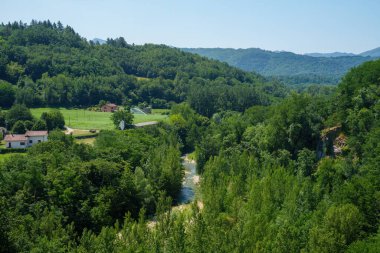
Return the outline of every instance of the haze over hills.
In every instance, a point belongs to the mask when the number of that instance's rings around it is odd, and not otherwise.
[[[380,47],[376,48],[362,53],[359,55],[364,56],[368,56],[377,58],[380,57]]]
[[[101,45],[106,43],[108,41],[99,38],[95,38],[90,41],[94,42],[96,45],[97,43]]]
[[[338,52],[335,52],[331,53],[307,53],[304,55],[315,57],[335,57],[350,56],[354,56],[356,55],[352,53]]]
[[[281,80],[288,84],[308,84],[312,83],[321,84],[337,84],[343,75],[351,68],[359,65],[364,62],[369,61],[380,56],[380,48],[365,52],[360,55],[353,55],[345,53],[318,54],[302,55],[284,51],[276,52],[264,50],[257,48],[240,49],[222,48],[183,48],[182,51],[194,53],[210,58],[222,61],[239,68],[248,71],[253,71],[268,77],[273,77]]]

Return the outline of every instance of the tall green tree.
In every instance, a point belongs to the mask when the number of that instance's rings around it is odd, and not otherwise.
[[[5,108],[10,108],[13,104],[15,100],[15,88],[10,83],[0,80],[0,107]]]
[[[120,123],[123,121],[125,125],[125,127],[127,127],[132,124],[133,120],[133,114],[128,111],[130,110],[120,109],[111,114],[111,119],[113,122],[116,129],[119,129],[120,127]]]
[[[33,121],[33,117],[30,111],[25,105],[15,104],[7,111],[6,116],[6,123],[7,123],[9,128],[12,128],[14,124],[18,121],[24,121],[28,120]]]
[[[45,121],[46,125],[48,130],[60,129],[64,129],[65,122],[63,114],[57,109],[47,112],[43,112],[41,116],[41,120]]]

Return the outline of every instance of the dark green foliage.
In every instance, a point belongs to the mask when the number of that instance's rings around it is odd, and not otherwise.
[[[33,121],[33,117],[30,111],[25,105],[15,104],[7,112],[5,117],[8,128],[12,128],[14,124],[18,121]]]
[[[3,112],[0,108],[0,127],[5,127],[6,125],[6,116],[5,112]]]
[[[33,126],[34,126],[34,122],[29,120],[23,122],[26,130],[32,130]]]
[[[257,91],[257,89],[249,85],[239,86],[218,85],[218,82],[222,83],[226,81],[222,79],[218,79],[214,86],[198,86],[194,85],[190,91],[188,98],[188,101],[191,107],[198,113],[205,116],[210,117],[217,112],[229,110],[242,111],[254,105],[269,105],[269,98],[261,93]]]
[[[0,80],[0,107],[4,108],[8,108],[12,106],[14,102],[15,98],[15,93],[14,88],[10,83],[3,81]]]
[[[27,130],[23,121],[16,121],[12,128],[12,133],[17,134],[24,134]]]
[[[48,130],[47,125],[45,121],[41,119],[37,120],[36,120],[31,130],[39,131],[40,130]]]
[[[46,124],[47,130],[60,129],[64,129],[65,121],[63,115],[60,111],[56,109],[57,110],[52,110],[48,112],[43,112],[41,116],[41,120],[43,120]]]

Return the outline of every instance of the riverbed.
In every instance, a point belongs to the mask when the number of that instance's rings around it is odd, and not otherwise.
[[[182,165],[184,166],[185,172],[184,178],[182,184],[182,188],[178,198],[177,203],[179,205],[187,204],[194,200],[195,196],[195,192],[197,185],[199,182],[199,177],[196,172],[196,165],[195,161],[188,158],[188,155],[181,156],[182,160]]]

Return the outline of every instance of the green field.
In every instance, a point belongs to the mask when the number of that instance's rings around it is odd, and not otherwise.
[[[59,108],[65,118],[66,126],[76,129],[113,129],[114,126],[110,118],[112,113],[104,112],[95,112],[82,109],[71,109]],[[134,123],[138,123],[150,121],[161,121],[166,120],[167,116],[155,112],[154,114],[146,115],[134,115]],[[34,117],[39,118],[43,112],[51,110],[51,108],[32,108],[31,111]]]
[[[170,111],[170,109],[152,109],[152,113],[155,114],[168,114]]]

